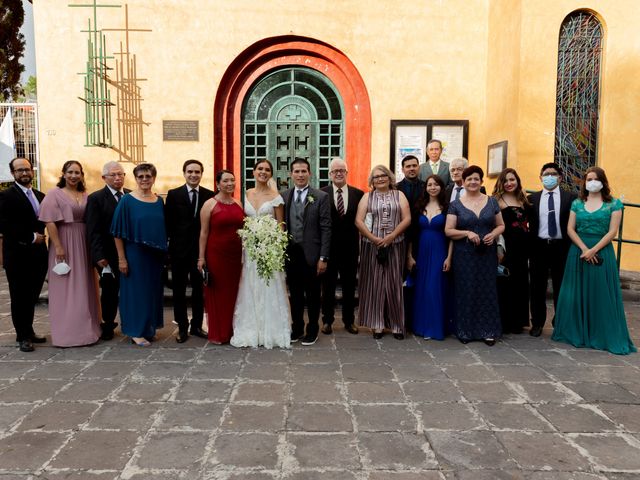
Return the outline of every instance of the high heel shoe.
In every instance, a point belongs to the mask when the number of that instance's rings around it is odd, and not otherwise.
[[[147,339],[143,338],[138,338],[136,341],[136,338],[132,337],[131,339],[131,343],[136,345],[140,347],[147,347],[151,345],[151,344]]]
[[[393,337],[398,340],[403,340],[405,338],[403,333],[395,333],[394,332]]]
[[[496,340],[492,338],[486,338],[485,340],[484,338],[484,343],[489,346],[494,346],[496,342]]]
[[[382,332],[378,332],[374,331],[373,334],[373,338],[377,340],[383,338],[384,333],[381,331]]]

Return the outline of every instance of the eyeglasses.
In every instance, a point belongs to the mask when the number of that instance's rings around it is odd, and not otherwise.
[[[124,173],[110,173],[112,174],[103,175],[106,177],[112,177],[110,178],[119,177],[125,177],[126,174]]]
[[[136,178],[140,180],[147,179],[152,179],[153,177],[152,175],[148,174],[141,174],[136,176]]]
[[[335,174],[341,174],[343,175],[347,173],[347,170],[345,169],[335,169],[330,172],[330,173]]]
[[[21,174],[30,172],[33,170],[30,168],[17,168],[12,171],[15,173]]]
[[[371,178],[374,180],[382,180],[389,177],[388,176],[387,174],[379,174],[381,175],[376,175]]]
[[[464,171],[464,168],[462,167],[453,167],[449,169],[451,170],[449,171],[453,172]]]

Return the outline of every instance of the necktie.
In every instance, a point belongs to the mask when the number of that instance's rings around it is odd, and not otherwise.
[[[343,189],[339,188],[337,190],[337,210],[340,216],[344,216],[345,212],[344,207],[344,201],[343,197],[342,190]]]
[[[461,191],[463,187],[459,186],[457,187],[455,187],[455,189],[456,191],[454,200],[459,200],[461,195]]]
[[[39,214],[39,207],[31,190],[32,189],[27,189],[26,195],[28,199],[31,204],[33,209],[36,216]]]
[[[302,201],[302,194],[303,190],[297,190],[296,204],[297,203],[301,203]]]
[[[549,192],[548,205],[548,232],[550,238],[555,238],[557,235],[557,227],[555,211],[555,204],[553,192]]]
[[[198,193],[196,189],[192,189],[191,192],[191,207],[193,212],[193,216],[195,217],[197,212],[197,193]]]
[[[116,200],[118,201],[122,198],[123,194],[121,191],[117,191],[115,194]]]

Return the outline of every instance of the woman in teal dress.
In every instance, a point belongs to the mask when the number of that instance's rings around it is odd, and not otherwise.
[[[591,167],[585,171],[579,197],[572,204],[567,233],[573,242],[568,255],[556,311],[555,326],[552,339],[579,347],[586,347],[608,351],[615,354],[628,354],[636,351],[629,335],[622,299],[620,284],[612,242],[619,228],[623,206],[620,200],[612,198],[605,171],[598,167]]]
[[[157,329],[163,327],[163,267],[168,244],[165,228],[163,200],[151,191],[157,175],[156,169],[152,164],[143,163],[136,166],[133,171],[137,187],[119,201],[113,217],[111,231],[114,237],[118,254],[120,276],[120,295],[119,306],[122,332],[131,338],[132,343],[142,347],[149,346]]]

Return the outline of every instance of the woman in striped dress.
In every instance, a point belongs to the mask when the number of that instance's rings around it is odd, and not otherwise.
[[[395,188],[395,177],[387,167],[380,165],[374,167],[369,177],[370,192],[365,193],[359,204],[355,223],[361,234],[361,244],[359,278],[359,325],[371,328],[375,339],[382,338],[384,328],[390,329],[396,339],[403,339],[405,334],[402,283],[402,275],[405,262],[405,251],[404,232],[411,223],[410,208],[407,200],[403,193]]]

